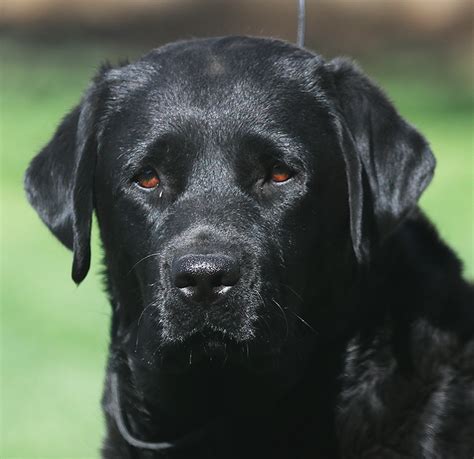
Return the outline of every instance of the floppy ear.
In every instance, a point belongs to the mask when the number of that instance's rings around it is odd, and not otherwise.
[[[43,221],[57,238],[74,253],[72,272],[72,278],[78,284],[85,278],[90,266],[90,238],[93,207],[93,185],[97,145],[95,131],[95,122],[98,98],[96,85],[94,83],[86,92],[80,104],[65,117],[51,140],[32,161],[25,175],[24,184],[28,199]]]
[[[332,77],[336,105],[340,121],[341,145],[346,166],[349,194],[351,235],[355,254],[360,262],[367,261],[373,248],[391,234],[406,216],[416,207],[418,199],[432,178],[435,166],[435,159],[425,139],[413,127],[403,120],[381,90],[351,63],[343,59],[336,59],[326,64]]]

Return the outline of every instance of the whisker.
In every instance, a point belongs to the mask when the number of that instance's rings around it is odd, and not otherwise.
[[[288,310],[293,314],[307,327],[313,332],[316,334],[319,334],[313,327],[298,314],[294,311],[292,309],[286,308]]]
[[[136,351],[138,347],[139,337],[140,333],[139,335],[140,324],[143,316],[147,309],[148,309],[156,303],[152,302],[146,306],[142,311],[137,322],[137,333],[135,347],[135,351]]]
[[[257,291],[255,292],[259,298],[261,302],[261,305],[264,309],[266,304],[264,299],[261,294]]]
[[[292,309],[287,307],[284,309],[289,311],[307,327],[314,333],[319,334],[314,328],[297,313]],[[304,301],[301,295],[297,292],[290,286],[284,283],[280,283],[281,285],[289,290],[302,302],[304,302]]]
[[[281,285],[289,290],[302,302],[304,302],[304,301],[301,295],[297,292],[290,286],[284,283],[280,283]]]
[[[261,314],[259,318],[263,323],[265,325],[268,332],[268,339],[270,339],[272,334],[272,329],[269,322],[266,319],[265,315]],[[259,297],[261,302],[261,306],[265,309],[265,301],[262,296],[259,292],[256,292],[257,296]]]
[[[286,335],[285,339],[287,339],[289,335],[289,326],[287,316],[285,311],[279,303],[273,298],[271,300],[281,311],[283,315],[283,317],[285,321],[286,331]]]
[[[128,276],[140,263],[147,259],[155,256],[159,256],[159,253],[157,252],[148,255],[142,258],[135,263],[127,273],[126,275]]]

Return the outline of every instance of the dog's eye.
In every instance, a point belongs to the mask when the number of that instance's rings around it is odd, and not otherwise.
[[[147,167],[137,174],[134,179],[135,183],[142,188],[149,189],[153,189],[157,187],[160,183],[160,179],[159,179],[158,175],[154,169],[150,167]]]
[[[292,172],[288,167],[281,163],[278,163],[273,166],[271,173],[271,180],[276,183],[281,183],[286,181],[290,179],[292,175]]]

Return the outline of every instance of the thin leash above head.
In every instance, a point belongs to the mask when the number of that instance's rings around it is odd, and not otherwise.
[[[304,47],[305,35],[305,0],[298,0],[298,11],[297,34],[297,42],[296,42],[299,47]]]

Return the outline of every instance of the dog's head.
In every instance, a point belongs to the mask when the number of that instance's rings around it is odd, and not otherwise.
[[[347,301],[361,265],[366,265],[385,239],[412,209],[433,175],[434,159],[424,139],[398,115],[381,91],[346,60],[326,61],[313,53],[276,40],[237,37],[183,42],[156,49],[136,62],[116,68],[104,67],[92,82],[79,105],[63,120],[52,140],[31,163],[25,182],[29,200],[54,235],[74,253],[72,277],[79,284],[89,270],[91,220],[95,208],[104,246],[107,277],[114,310],[112,339],[134,342],[129,352],[137,352],[137,343],[147,364],[159,366],[168,350],[192,365],[192,359],[220,355],[235,361],[278,355],[304,356],[303,343],[317,335],[331,336],[339,333],[351,322]]]

